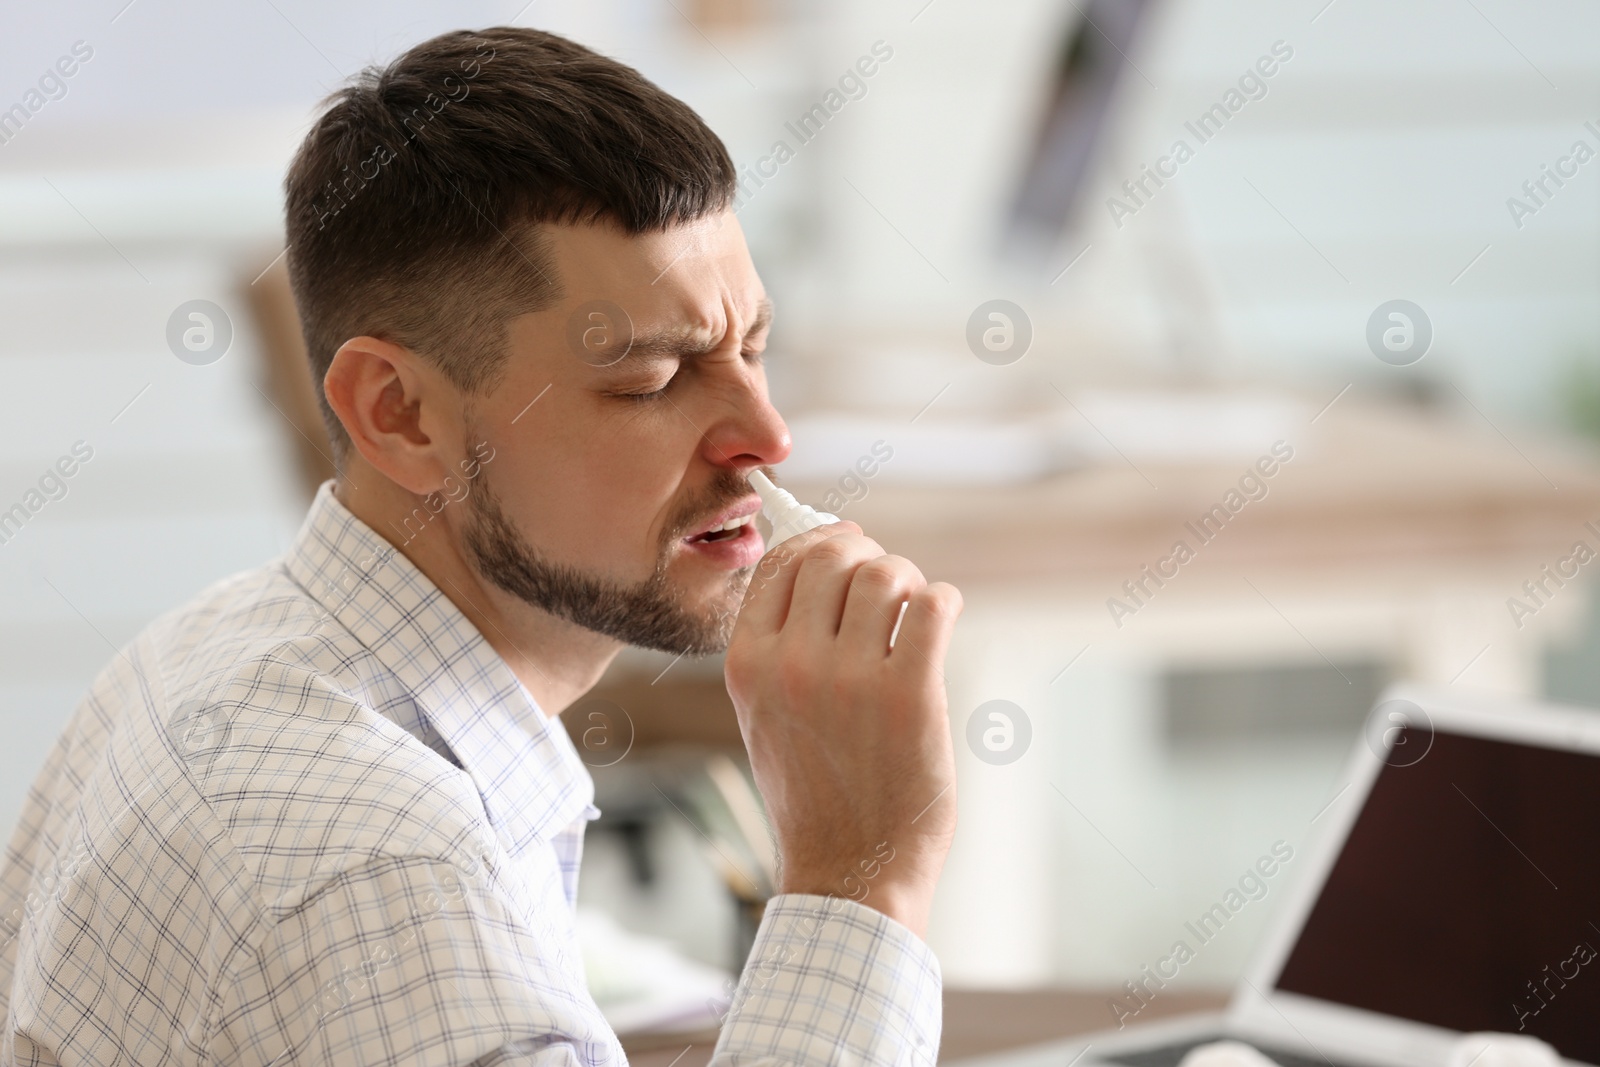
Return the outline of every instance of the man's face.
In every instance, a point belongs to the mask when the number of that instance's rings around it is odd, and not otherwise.
[[[768,401],[762,362],[770,310],[734,215],[726,212],[657,234],[627,236],[607,225],[545,227],[563,298],[552,308],[513,319],[505,377],[489,396],[472,400],[473,428],[495,447],[468,494],[465,539],[470,556],[485,579],[541,609],[628,643],[673,652],[703,653],[725,649],[740,600],[764,546],[754,523],[707,536],[711,526],[757,514],[759,503],[743,473],[783,461],[791,448],[787,427]]]

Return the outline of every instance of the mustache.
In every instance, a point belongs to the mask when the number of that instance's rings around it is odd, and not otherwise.
[[[749,496],[753,491],[744,474],[733,470],[719,469],[703,492],[684,502],[674,515],[674,520],[667,525],[662,547],[667,547],[693,532],[698,525],[724,507]],[[761,465],[755,469],[772,478],[773,471],[769,465]]]

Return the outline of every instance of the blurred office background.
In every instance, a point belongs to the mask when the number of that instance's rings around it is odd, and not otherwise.
[[[281,174],[319,99],[354,71],[445,29],[510,21],[559,31],[634,65],[697,108],[725,139],[744,177],[738,217],[779,310],[769,374],[798,441],[788,480],[817,500],[835,490],[871,534],[963,588],[968,606],[948,669],[962,819],[930,937],[953,986],[1118,988],[1156,958],[1276,840],[1302,847],[1337,792],[1362,717],[1385,682],[1405,678],[1600,704],[1587,567],[1515,617],[1507,605],[1600,521],[1600,161],[1599,8],[1582,2],[1262,0],[638,0],[316,4],[300,0],[81,0],[11,11],[0,47],[0,108],[20,103],[0,149],[0,510],[19,502],[81,440],[93,456],[0,547],[0,822],[10,829],[35,769],[96,671],[151,618],[211,581],[283,551],[299,525],[318,451],[283,373]],[[691,664],[628,654],[605,683],[605,706],[639,747],[591,761],[624,818],[594,836],[584,879],[586,906],[713,968],[734,965],[742,915],[731,873],[705,861],[706,824],[633,805],[628,771],[736,747],[714,660]],[[175,359],[165,337],[172,310],[194,298],[223,306],[235,333],[226,357],[201,367]],[[1224,987],[1240,969],[1281,889],[1274,885],[1184,970],[1179,984]],[[1433,339],[1420,361],[1394,366],[1368,346],[1368,318],[1393,298],[1424,309]],[[1281,439],[1295,450],[1210,545],[1185,532]],[[1132,600],[1123,588],[1185,537],[1198,552],[1176,577]],[[971,716],[989,701],[1008,700],[1009,745],[985,748]],[[1026,349],[984,350],[994,299]],[[1189,127],[1220,102],[1227,113],[1199,137]],[[29,95],[65,55],[75,72]],[[722,773],[719,794],[738,822],[738,790]],[[882,441],[894,458],[856,466]],[[1193,157],[1162,164],[1181,138]]]

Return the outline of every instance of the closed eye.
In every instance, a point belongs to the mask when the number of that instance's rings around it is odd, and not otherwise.
[[[636,403],[646,403],[664,398],[668,389],[679,376],[675,373],[659,388],[651,391],[637,392],[618,392],[611,395]]]
[[[680,375],[681,371],[675,373],[664,382],[660,388],[651,391],[637,392],[618,392],[611,395],[636,403],[646,403],[664,398],[668,390]],[[741,353],[744,359],[753,364],[762,364],[764,355],[764,349],[744,349]]]

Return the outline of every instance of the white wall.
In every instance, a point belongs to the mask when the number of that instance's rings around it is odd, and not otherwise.
[[[1007,295],[1027,308],[1043,334],[1028,360],[1003,372],[1012,382],[1172,371],[1186,366],[1176,340],[1189,337],[1210,376],[1392,386],[1405,379],[1455,380],[1485,409],[1529,422],[1552,413],[1561,362],[1573,351],[1600,349],[1600,162],[1585,167],[1536,216],[1515,227],[1504,202],[1581,136],[1600,149],[1582,122],[1600,119],[1591,49],[1600,13],[1585,3],[1382,4],[1372,0],[1278,4],[1185,0],[1164,5],[1131,53],[1116,128],[1079,226],[1048,262],[1032,268],[994,263],[998,199],[1012,188],[1041,104],[1038,81],[1072,8],[1018,0],[981,6],[934,3],[912,24],[916,4],[853,4],[828,34],[837,57],[879,36],[894,41],[897,56],[870,97],[846,109],[829,129],[813,197],[824,244],[815,256],[805,339],[840,354],[819,397],[829,403],[901,402],[930,395],[949,375],[907,359],[897,395],[859,384],[851,369],[870,352],[893,343],[964,357],[961,329],[978,300]],[[1164,153],[1183,129],[1279,39],[1295,52],[1268,83],[1269,95],[1247,106],[1195,156],[1145,208],[1116,228],[1104,203],[1121,182]],[[1366,317],[1378,303],[1398,295],[1420,302],[1435,320],[1435,348],[1421,365],[1403,370],[1377,365],[1363,342]],[[988,401],[1001,374],[970,367],[978,401]],[[1087,244],[1091,251],[1054,287],[1048,280]]]

